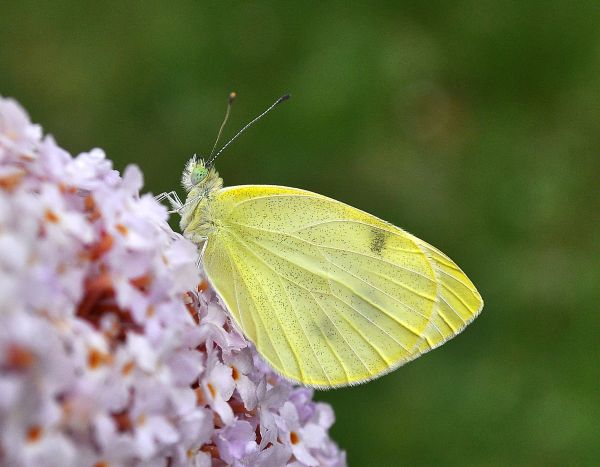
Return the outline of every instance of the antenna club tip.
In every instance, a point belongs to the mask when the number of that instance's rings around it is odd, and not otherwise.
[[[229,103],[232,103],[235,99],[237,97],[237,93],[234,91],[233,91],[229,93],[228,99]]]
[[[291,93],[290,95],[289,93],[284,95],[279,98],[279,102],[282,102],[289,99],[291,97]]]

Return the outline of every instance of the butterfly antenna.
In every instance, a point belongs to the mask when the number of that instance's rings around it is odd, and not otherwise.
[[[226,112],[224,118],[220,127],[215,141],[210,153],[209,157],[212,157],[221,136],[223,130],[228,120],[230,113],[232,105],[237,95],[236,92],[231,92],[228,97],[228,102]]]
[[[268,113],[274,108],[291,97],[291,94],[285,94],[279,98],[264,111],[244,126],[213,156],[210,159],[207,163],[207,167],[211,166],[219,155],[240,135],[247,129]]]

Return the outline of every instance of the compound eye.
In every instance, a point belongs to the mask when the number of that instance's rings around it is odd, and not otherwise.
[[[208,172],[206,168],[204,167],[198,166],[193,169],[191,176],[191,180],[194,185],[198,184],[207,177]]]

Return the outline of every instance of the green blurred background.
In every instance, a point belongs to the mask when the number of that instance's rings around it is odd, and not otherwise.
[[[481,317],[454,341],[387,376],[359,387],[318,393],[316,398],[333,403],[338,419],[331,433],[348,454],[350,465],[600,465],[599,227],[600,133],[600,1],[529,1],[279,2],[274,0],[251,2],[15,2],[2,2],[0,10],[0,94],[17,98],[59,143],[75,154],[95,146],[104,148],[120,170],[132,162],[144,169],[147,190],[157,193],[177,188],[182,165],[193,152],[206,153],[213,143],[229,90],[239,94],[226,137],[284,92],[294,97],[230,147],[217,164],[227,184],[259,183],[288,185],[317,191],[387,219],[434,244],[454,258],[478,286],[487,304]]]

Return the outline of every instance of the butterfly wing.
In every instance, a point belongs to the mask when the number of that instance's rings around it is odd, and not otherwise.
[[[205,270],[213,286],[225,302],[235,321],[265,359],[284,377],[311,386],[328,388],[360,383],[381,375],[440,345],[457,334],[478,315],[483,305],[481,297],[471,282],[452,260],[435,248],[406,232],[371,215],[329,198],[302,190],[284,187],[251,185],[226,188],[217,193],[211,205],[211,216],[217,230],[209,237],[204,256]]]

